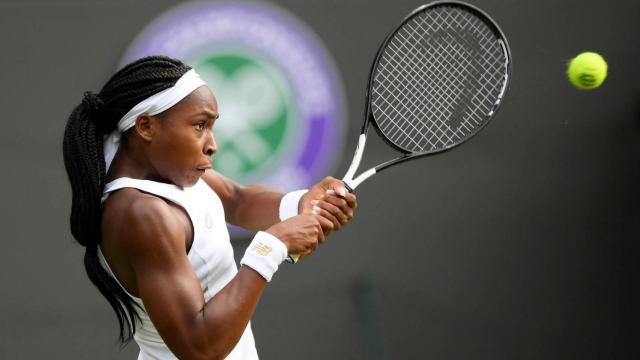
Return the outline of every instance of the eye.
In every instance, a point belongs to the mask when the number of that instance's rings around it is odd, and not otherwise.
[[[206,122],[204,121],[200,121],[194,125],[196,129],[200,131],[204,130],[206,126]]]

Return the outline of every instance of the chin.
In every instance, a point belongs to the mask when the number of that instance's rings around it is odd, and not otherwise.
[[[180,182],[176,182],[176,184],[180,187],[186,188],[194,186],[200,179],[204,173],[205,172],[197,172],[194,174],[189,174],[189,175],[182,178]]]

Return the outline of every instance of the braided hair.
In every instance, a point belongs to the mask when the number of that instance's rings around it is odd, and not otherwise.
[[[104,136],[115,130],[120,119],[139,102],[161,91],[171,87],[191,68],[178,60],[162,56],[152,56],[140,59],[123,67],[110,78],[99,93],[85,92],[81,103],[74,109],[69,117],[65,130],[63,144],[64,163],[72,189],[72,204],[70,220],[71,234],[85,249],[84,264],[88,277],[110,304],[117,316],[120,328],[119,341],[124,344],[130,341],[135,331],[135,318],[139,319],[133,300],[105,270],[100,264],[97,252],[101,239],[102,195],[105,184],[106,170],[103,147]],[[126,136],[122,136],[122,146],[126,146]]]

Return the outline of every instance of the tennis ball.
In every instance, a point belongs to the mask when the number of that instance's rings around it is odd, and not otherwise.
[[[598,88],[603,82],[607,75],[607,64],[602,56],[594,52],[584,52],[569,61],[567,74],[571,83],[576,87],[582,90],[588,90]]]

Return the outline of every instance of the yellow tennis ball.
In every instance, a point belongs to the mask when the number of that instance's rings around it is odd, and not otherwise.
[[[588,90],[598,88],[603,82],[607,75],[607,64],[602,56],[594,52],[583,52],[571,60],[568,65],[567,74],[571,83],[576,87],[582,90]]]

